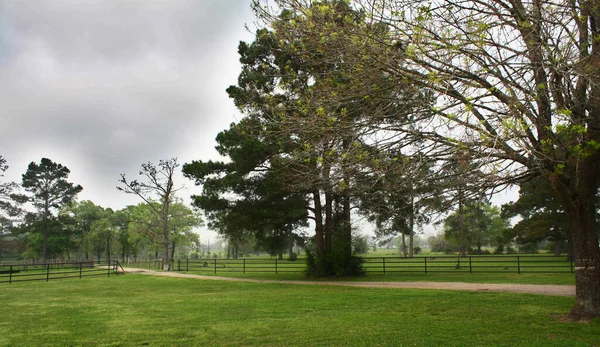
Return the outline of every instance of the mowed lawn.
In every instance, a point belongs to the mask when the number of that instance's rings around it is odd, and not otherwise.
[[[600,320],[585,323],[560,321],[573,305],[573,298],[523,294],[396,289],[371,289],[318,285],[314,286],[213,281],[129,274],[122,276],[4,284],[0,286],[0,345],[25,346],[51,345],[56,346],[199,346],[425,346],[600,346]]]

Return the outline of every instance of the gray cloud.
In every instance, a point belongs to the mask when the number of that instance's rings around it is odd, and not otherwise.
[[[136,174],[142,162],[177,156],[181,162],[215,157],[214,136],[238,116],[224,89],[235,82],[239,69],[237,53],[237,41],[253,39],[243,26],[253,21],[249,1],[239,0],[189,1],[185,0],[153,1],[58,1],[46,2],[20,1],[0,1],[0,154],[7,158],[11,167],[6,177],[19,181],[29,162],[48,157],[69,167],[72,171],[71,180],[84,186],[81,198],[89,199],[108,207],[119,208],[136,200],[118,193],[114,188],[120,173]],[[181,184],[192,186],[181,178]]]

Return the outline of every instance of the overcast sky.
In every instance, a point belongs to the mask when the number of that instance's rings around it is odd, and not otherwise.
[[[0,153],[10,165],[6,178],[19,182],[29,163],[46,157],[71,169],[69,180],[85,187],[78,200],[89,199],[102,206],[117,209],[140,201],[115,190],[121,172],[134,179],[142,162],[178,157],[180,163],[218,158],[213,146],[216,134],[241,117],[224,90],[235,82],[240,71],[237,52],[238,41],[252,41],[252,35],[245,28],[246,24],[251,27],[254,20],[249,0],[148,0],[128,1],[72,0],[34,1],[0,0],[0,148]],[[177,183],[189,187],[179,195],[186,198],[194,192],[193,183],[180,176]]]

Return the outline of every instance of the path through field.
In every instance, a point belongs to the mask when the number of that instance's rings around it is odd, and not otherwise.
[[[520,284],[495,284],[475,283],[453,282],[361,282],[339,281],[301,281],[279,280],[265,280],[211,276],[198,275],[192,274],[185,274],[174,272],[162,272],[145,269],[126,268],[126,273],[137,273],[149,275],[200,279],[205,280],[237,281],[244,282],[267,283],[279,283],[299,285],[325,285],[346,286],[376,288],[402,288],[423,289],[446,290],[457,290],[489,292],[505,292],[526,293],[557,296],[575,296],[575,285],[542,285]]]

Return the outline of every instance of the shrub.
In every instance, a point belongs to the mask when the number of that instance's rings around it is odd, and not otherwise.
[[[502,245],[498,245],[494,252],[494,254],[503,254],[504,252],[504,246]]]
[[[415,255],[420,254],[422,250],[421,251],[421,247],[417,246],[415,247],[413,247],[413,252]]]

